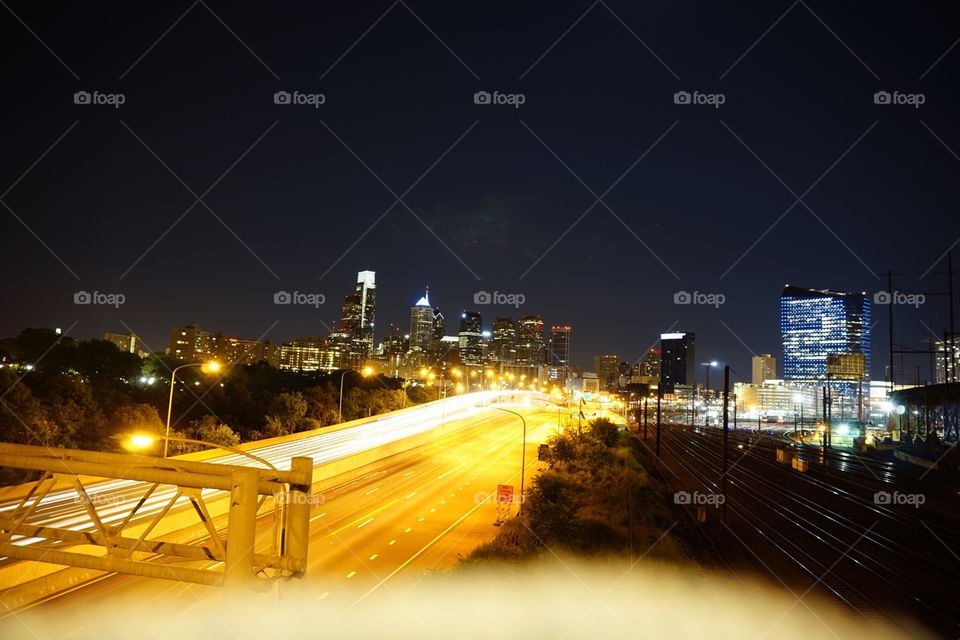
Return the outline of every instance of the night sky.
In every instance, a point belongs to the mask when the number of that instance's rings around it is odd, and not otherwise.
[[[960,91],[960,13],[943,3],[693,2],[277,3],[38,3],[4,0],[0,13],[4,54],[0,174],[3,283],[0,335],[13,335],[26,326],[61,326],[80,339],[133,330],[155,351],[166,347],[170,328],[190,322],[250,339],[326,334],[360,269],[378,272],[377,340],[393,322],[407,330],[409,310],[429,283],[431,299],[452,320],[465,308],[478,308],[487,328],[494,316],[540,313],[546,322],[573,324],[573,362],[589,367],[601,351],[634,361],[669,327],[696,331],[698,359],[718,358],[748,378],[751,352],[779,355],[778,298],[784,284],[872,292],[886,288],[885,272],[892,269],[898,291],[944,291],[947,262],[937,260],[960,239]],[[922,308],[897,308],[897,342],[919,348],[948,325],[946,298],[929,295]],[[272,304],[275,290],[324,293],[328,303],[319,309]],[[874,377],[882,378],[886,355],[886,309],[875,307]],[[474,307],[477,290],[525,294],[523,307]],[[72,304],[76,290],[125,294],[121,308]],[[723,306],[674,305],[675,291],[724,294]],[[477,91],[524,94],[522,106],[473,104]],[[325,95],[322,106],[273,104],[276,91]],[[77,91],[124,95],[122,106],[73,104]],[[722,106],[673,103],[677,91],[724,95]],[[924,95],[922,106],[873,103],[877,91]]]

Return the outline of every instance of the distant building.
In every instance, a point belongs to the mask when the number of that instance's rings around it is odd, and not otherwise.
[[[614,391],[618,388],[619,384],[620,369],[619,368],[620,360],[618,355],[599,355],[594,357],[594,370],[597,375],[601,390],[608,391]]]
[[[550,329],[548,356],[548,379],[553,383],[564,386],[569,376],[572,326],[568,325],[552,325]]]
[[[960,364],[960,336],[948,333],[945,340],[941,339],[933,343],[934,356],[935,360],[934,367],[934,379],[935,383],[940,384],[947,382],[958,382],[958,364]]]
[[[279,369],[302,371],[317,371],[321,369],[320,362],[320,353],[324,346],[324,339],[318,338],[299,337],[291,341],[286,341],[281,344],[280,348]]]
[[[839,396],[839,414],[855,417],[854,408],[864,385],[869,389],[871,344],[870,340],[871,318],[871,303],[866,294],[800,288],[787,285],[780,297],[780,320],[783,349],[783,376],[785,380],[808,385],[829,385]]]
[[[375,271],[362,271],[358,273],[354,292],[346,297],[342,306],[341,323],[342,330],[350,336],[349,364],[354,367],[358,367],[371,356],[373,351],[376,301],[376,294]]]
[[[695,334],[691,332],[674,332],[661,334],[661,364],[660,379],[666,393],[673,393],[676,385],[694,385],[695,345]]]
[[[278,366],[280,356],[279,347],[268,341],[249,340],[226,336],[222,333],[218,332],[210,335],[210,350],[213,358],[224,364],[231,365],[249,365],[264,361],[273,366]]]
[[[488,351],[488,361],[492,363],[499,363],[510,366],[516,362],[516,328],[512,318],[502,317],[494,320],[492,324],[491,340]]]
[[[197,324],[189,324],[183,327],[174,328],[171,332],[171,339],[168,353],[172,357],[185,362],[202,362],[213,358],[210,333],[201,329]]]
[[[482,319],[480,313],[464,310],[461,315],[458,337],[459,357],[462,364],[478,366],[482,364],[483,350]]]
[[[660,376],[661,362],[661,353],[655,348],[651,348],[643,357],[638,365],[638,375],[648,379],[653,378],[658,380]]]
[[[429,289],[424,296],[410,310],[409,349],[426,352],[435,338],[434,321],[434,310],[429,301]]]
[[[752,357],[752,383],[755,385],[762,385],[764,381],[777,378],[776,367],[776,359],[770,354],[759,354]]]
[[[134,353],[138,353],[138,340],[137,336],[130,334],[106,333],[104,336],[103,340],[112,343],[122,352]]]
[[[534,366],[545,363],[544,324],[539,315],[528,315],[520,318],[517,330],[516,365]]]

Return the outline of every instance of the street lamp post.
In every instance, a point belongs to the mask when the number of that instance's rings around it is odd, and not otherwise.
[[[338,416],[338,423],[343,423],[342,403],[343,399],[344,381],[346,374],[354,370],[352,369],[345,369],[341,375],[339,395]],[[372,367],[363,367],[361,374],[363,377],[367,377],[373,373]]]
[[[521,479],[520,496],[518,510],[518,515],[519,517],[522,513],[524,490],[525,466],[526,435],[527,427],[525,419],[520,413],[501,407],[492,407],[492,408],[512,414],[520,418],[523,425],[523,436],[521,456]]]
[[[174,368],[171,372],[170,386],[167,417],[166,420],[163,458],[168,458],[168,444],[170,436],[172,409],[176,372],[185,368],[196,367],[200,367],[207,372],[218,372],[221,366],[217,361],[210,361],[209,362],[184,364]]]

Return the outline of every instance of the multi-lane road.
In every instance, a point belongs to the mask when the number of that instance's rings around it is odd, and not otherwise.
[[[280,466],[293,455],[311,455],[320,461],[351,454],[359,446],[370,448],[428,427],[434,419],[445,420],[450,430],[429,444],[389,458],[342,483],[318,487],[311,509],[311,533],[306,582],[319,598],[349,606],[379,589],[389,589],[399,580],[415,580],[432,569],[451,567],[475,546],[495,535],[498,507],[492,498],[499,483],[513,485],[519,495],[522,458],[526,463],[525,476],[528,482],[537,469],[537,446],[557,429],[557,409],[545,407],[543,402],[509,402],[509,397],[491,405],[492,397],[471,394],[331,433],[327,442],[308,440],[250,450]],[[53,608],[65,613],[74,608],[81,609],[92,600],[131,595],[138,600],[192,607],[220,597],[219,589],[190,584],[158,581],[116,574],[104,574],[34,605],[34,611]],[[37,514],[46,521],[83,526],[69,510],[77,505],[64,499],[48,513]],[[104,490],[137,495],[135,489],[112,480]],[[522,450],[523,429],[520,417],[495,407],[506,408],[524,415],[527,425],[527,450]],[[245,463],[241,457],[225,456],[218,460],[235,464]],[[269,513],[260,520],[264,531],[272,525]],[[70,621],[69,614],[56,618]]]

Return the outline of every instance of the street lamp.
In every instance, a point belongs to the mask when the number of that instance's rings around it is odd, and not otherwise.
[[[344,382],[346,374],[352,371],[352,369],[345,369],[341,375],[339,395],[338,416],[338,424],[343,422],[342,404],[343,398]],[[369,366],[362,368],[360,373],[364,378],[368,377],[374,373],[374,369]]]
[[[520,413],[501,407],[495,406],[491,408],[503,411],[515,415],[521,419],[523,426],[523,436],[521,458],[521,479],[520,496],[518,510],[518,518],[522,513],[524,489],[525,467],[526,434],[527,428],[525,418]]]
[[[170,436],[171,421],[173,397],[174,393],[176,372],[185,368],[196,367],[200,367],[204,373],[216,373],[222,368],[220,363],[214,360],[205,362],[184,364],[174,368],[171,372],[170,387],[165,431],[165,435],[163,457],[168,458],[168,440]]]
[[[796,406],[799,405],[800,411],[800,424],[803,425],[803,409],[804,411],[803,400],[804,400],[803,395],[799,393],[794,393],[793,399],[795,404],[794,421],[794,430],[795,436],[797,433],[797,413]]]

